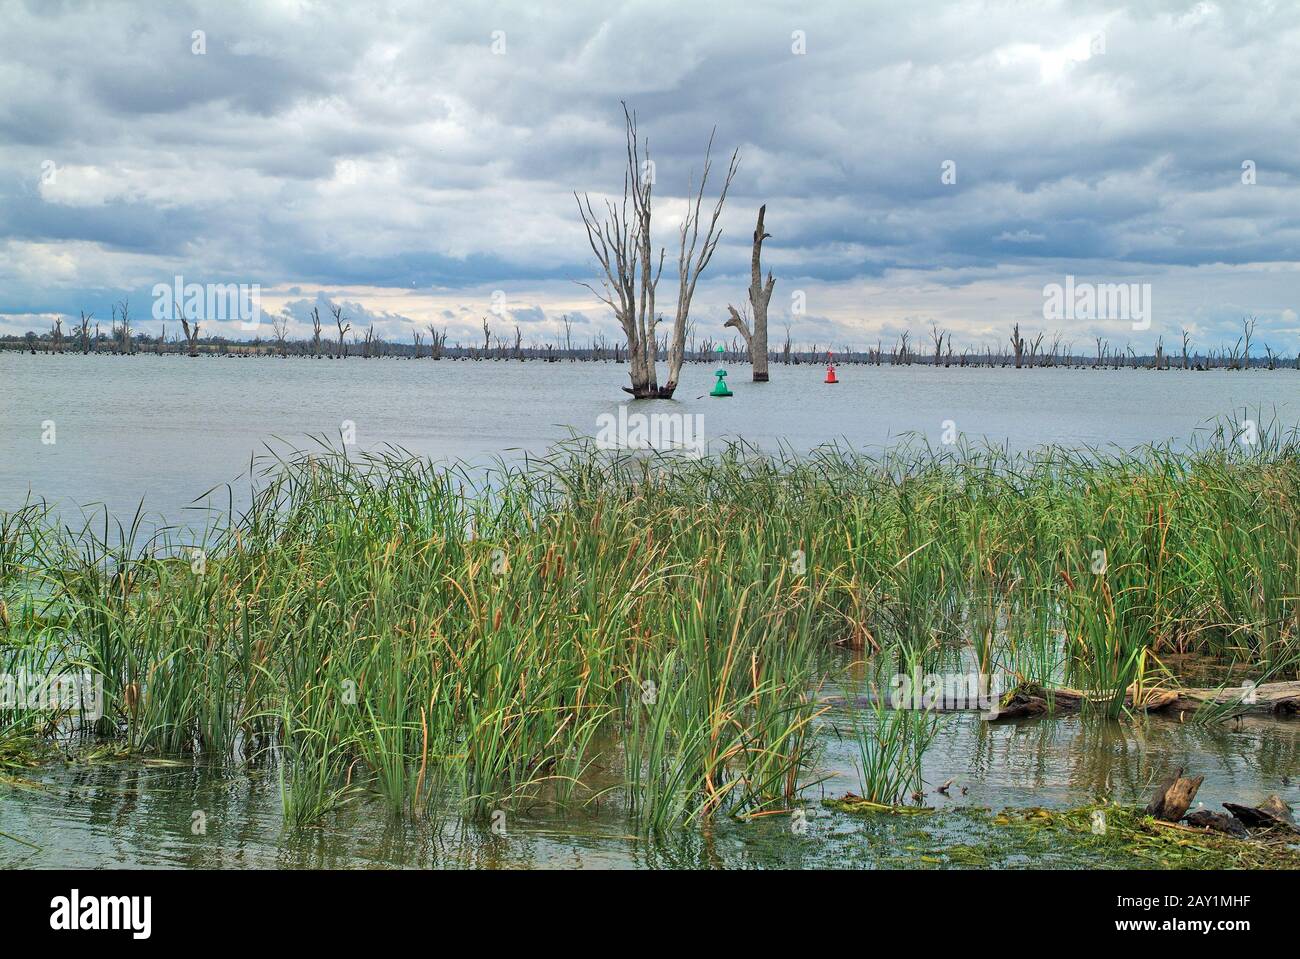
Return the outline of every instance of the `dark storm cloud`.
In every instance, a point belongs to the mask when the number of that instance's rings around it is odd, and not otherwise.
[[[767,202],[771,239],[764,253],[785,291],[806,288],[826,322],[871,331],[940,312],[954,325],[987,321],[987,301],[1032,303],[1044,283],[1072,270],[1103,280],[1144,273],[1169,301],[1226,318],[1244,307],[1281,332],[1295,327],[1294,265],[1300,257],[1300,114],[1300,7],[1263,3],[1024,3],[711,5],[654,2],[460,6],[418,3],[0,3],[0,312],[50,312],[108,289],[137,290],[175,272],[232,276],[273,285],[461,290],[510,292],[522,324],[578,313],[572,279],[592,279],[594,270],[570,192],[622,189],[622,99],[635,107],[656,164],[660,240],[671,250],[680,199],[699,176],[708,135],[716,125],[714,180],[734,146],[743,153],[717,256],[701,290],[699,309],[725,315],[725,302],[743,297],[754,208]],[[1252,302],[1223,271],[1269,264]],[[934,290],[969,291],[969,304],[911,302]],[[594,302],[582,298],[593,324],[609,324]],[[1255,163],[1256,185],[1242,184],[1244,162]],[[999,296],[971,291],[978,283],[1002,285]],[[940,180],[949,160],[957,182]]]

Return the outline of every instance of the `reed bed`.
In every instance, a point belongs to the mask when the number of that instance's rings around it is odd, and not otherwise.
[[[1300,643],[1300,441],[1268,430],[1247,448],[1227,424],[1187,453],[1160,446],[1129,452],[898,447],[873,455],[832,446],[799,457],[732,445],[706,458],[609,454],[579,439],[546,458],[499,464],[487,471],[435,466],[398,450],[348,456],[328,445],[261,463],[252,476],[251,505],[198,534],[94,522],[67,528],[38,503],[0,516],[0,673],[91,670],[103,678],[105,710],[98,722],[11,704],[0,708],[0,742],[76,734],[117,740],[125,750],[277,762],[288,821],[307,825],[359,793],[378,794],[398,816],[438,816],[448,809],[482,821],[523,804],[621,802],[638,828],[652,832],[686,823],[793,808],[816,779],[824,693],[842,690],[854,663],[887,653],[915,673],[962,666],[1036,683],[1069,681],[1092,692],[1097,713],[1117,717],[1130,684],[1160,682],[1166,653],[1196,654],[1282,678],[1293,676]],[[893,803],[917,782],[934,718],[865,710],[855,718],[864,794]]]

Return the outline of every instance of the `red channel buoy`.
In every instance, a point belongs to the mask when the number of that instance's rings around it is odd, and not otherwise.
[[[834,384],[838,383],[832,356],[831,351],[827,351],[827,370],[824,382],[828,384]]]

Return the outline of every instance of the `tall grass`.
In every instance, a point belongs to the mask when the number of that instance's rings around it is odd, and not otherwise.
[[[841,680],[838,648],[902,650],[909,664],[974,662],[982,674],[1008,669],[1027,682],[1075,681],[1106,716],[1122,710],[1125,691],[1171,652],[1196,653],[1293,677],[1300,641],[1300,451],[1295,434],[1265,433],[1248,449],[1227,429],[1183,455],[1161,446],[1128,453],[1048,449],[1018,457],[997,449],[932,450],[906,445],[872,456],[831,445],[801,458],[734,445],[705,460],[611,455],[578,440],[547,458],[499,464],[484,472],[437,467],[397,450],[352,458],[326,445],[266,462],[255,472],[250,506],[198,535],[169,530],[146,536],[142,522],[63,528],[40,507],[0,515],[0,670],[93,668],[103,674],[108,712],[93,732],[141,750],[278,761],[288,819],[306,824],[362,790],[380,794],[396,814],[419,816],[451,803],[477,819],[526,802],[581,804],[616,796],[647,831],[714,816],[789,808],[817,775],[819,692]],[[931,717],[889,713],[861,726],[863,760],[879,796],[895,795],[913,777]],[[0,733],[34,717],[0,710]]]
[[[851,726],[857,751],[854,765],[858,774],[861,797],[873,803],[889,806],[904,804],[916,791],[923,789],[923,756],[940,730],[940,716],[929,708],[913,708],[890,701],[890,693],[878,680],[870,687],[869,708],[855,712]],[[899,672],[895,675],[909,677],[915,689],[924,687],[925,658],[905,646],[898,646],[888,658]]]

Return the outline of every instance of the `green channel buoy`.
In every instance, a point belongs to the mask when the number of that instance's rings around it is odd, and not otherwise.
[[[730,397],[734,395],[728,388],[725,380],[727,373],[725,369],[720,368],[715,371],[717,378],[715,385],[709,395],[713,397]],[[724,351],[723,346],[719,345],[716,351],[720,356],[720,362]]]

